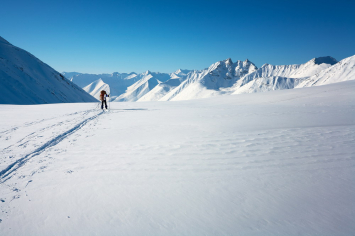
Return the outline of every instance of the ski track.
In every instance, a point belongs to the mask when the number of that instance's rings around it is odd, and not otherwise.
[[[4,183],[14,175],[15,175],[18,169],[25,164],[34,157],[40,154],[49,148],[55,146],[60,142],[80,129],[89,122],[97,118],[105,112],[101,112],[94,115],[81,121],[73,127],[49,140],[39,147],[8,165],[6,168],[0,171],[0,183]],[[66,123],[72,124],[77,121],[77,117],[73,119],[66,119],[65,121],[61,121],[57,123],[40,129],[27,135],[18,142],[3,149],[0,153],[3,157],[4,154],[10,154],[11,159],[15,158],[11,153],[14,148],[25,147],[32,142],[34,143],[31,147],[35,147],[35,143],[39,143],[37,137],[44,137],[39,135],[41,132],[52,129],[56,127],[59,127]],[[16,127],[2,132],[8,134],[17,130],[22,127],[27,127],[32,125],[41,123],[45,121],[56,119],[56,117],[52,118],[44,119],[43,120],[27,123],[25,125]],[[61,116],[62,117],[66,117],[76,115],[82,113],[81,117],[84,117],[92,112],[96,113],[98,111],[96,109],[92,109],[81,112],[76,112]]]
[[[46,121],[55,120],[53,119],[58,119],[58,117],[50,117],[52,118],[43,119],[36,121],[23,123],[25,124],[21,126],[16,126],[11,128],[7,130],[1,131],[0,134],[0,138],[2,138],[2,135],[7,135],[19,129],[19,128],[30,127],[30,126],[45,122]],[[84,114],[88,113],[88,110],[85,111],[77,112],[66,114],[65,114],[59,117],[68,117],[82,113]]]
[[[3,148],[0,152],[0,156],[5,157],[12,159],[17,159],[21,156],[26,155],[26,153],[29,153],[40,145],[37,143],[45,143],[49,139],[56,136],[61,133],[63,129],[62,125],[72,126],[73,123],[83,120],[89,114],[96,111],[96,109],[92,109],[83,111],[72,113],[60,116],[27,123],[21,126],[14,127],[1,133],[4,135],[0,135],[0,142],[5,142],[16,138],[16,131],[20,132],[20,137],[17,137],[18,140],[12,141],[12,144]],[[42,134],[46,131],[51,132],[50,136],[48,138],[48,134]],[[26,131],[30,133],[24,136],[23,135]],[[38,128],[32,126],[40,124]],[[48,125],[44,122],[51,121]],[[16,149],[18,153],[13,152],[14,149]],[[72,117],[70,117],[76,115],[80,117]],[[55,128],[60,128],[57,132]],[[53,121],[56,118],[57,122]],[[29,131],[26,130],[30,127]]]

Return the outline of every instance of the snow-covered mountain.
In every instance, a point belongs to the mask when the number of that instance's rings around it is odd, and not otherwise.
[[[124,101],[132,101],[130,102],[136,101],[142,97],[150,91],[159,84],[168,80],[171,78],[169,74],[165,73],[159,73],[147,71],[145,73],[139,74],[134,78],[140,79],[135,83],[127,88],[126,92],[112,100],[117,102]]]
[[[317,86],[334,83],[346,81],[351,80],[355,80],[355,55],[344,59],[330,67],[324,70],[323,70],[298,84],[296,87],[298,88],[305,87]]]
[[[354,57],[347,58],[340,62],[330,56],[314,58],[304,64],[286,65],[277,65],[265,64],[259,69],[249,60],[233,62],[230,58],[215,63],[203,70],[178,70],[172,74],[162,73],[157,73],[148,71],[141,74],[132,73],[128,74],[122,74],[118,73],[97,75],[83,74],[74,74],[71,78],[72,81],[85,88],[86,91],[95,96],[102,83],[106,84],[106,89],[111,90],[111,100],[116,102],[127,101],[167,101],[186,100],[211,97],[221,95],[264,92],[274,90],[292,89],[296,87],[301,87],[331,83],[354,79]]]
[[[141,79],[135,72],[129,73],[121,73],[115,72],[111,74],[87,74],[72,72],[64,72],[63,74],[67,75],[67,78],[81,87],[86,89],[86,91],[91,94],[95,94],[94,90],[99,89],[92,86],[92,85],[87,88],[88,85],[92,84],[100,84],[100,80],[101,81],[108,85],[110,89],[111,93],[111,98],[116,98],[125,92],[127,88],[136,82]],[[90,90],[87,89],[90,88]]]
[[[75,84],[68,80],[62,75],[46,64],[41,61],[33,55],[22,49],[14,46],[0,36],[0,104],[38,104],[51,103],[74,102],[92,102],[96,101],[95,99]]]
[[[100,93],[103,89],[104,90],[109,94],[110,94],[110,86],[102,81],[101,79],[100,79],[93,82],[87,86],[82,89],[97,99],[101,98],[100,97]]]
[[[180,69],[175,72],[171,74],[170,75],[170,79],[165,82],[158,83],[156,86],[139,99],[137,100],[140,101],[157,101],[167,94],[175,88],[179,86],[183,81],[185,81],[189,74],[193,73],[195,73],[190,70],[182,70]]]
[[[187,100],[199,98],[205,98],[220,95],[228,94],[251,93],[268,91],[273,90],[291,89],[298,85],[303,80],[308,78],[333,65],[338,61],[331,57],[321,57],[312,59],[306,63],[298,65],[276,65],[265,64],[259,69],[249,60],[233,62],[230,58],[213,64],[208,68],[204,70],[191,72],[184,81],[179,81],[178,86],[170,86],[170,84],[163,83],[158,85],[149,93],[137,101],[150,101],[154,100],[165,101]]]
[[[292,89],[296,86],[302,81],[322,71],[323,70],[328,68],[337,63],[335,59],[331,57],[320,57],[318,58],[314,58],[306,63],[302,64],[290,65],[275,65],[265,64],[260,68],[254,72],[249,74],[245,76],[235,84],[233,86],[230,90],[234,94],[251,93],[268,91],[273,90]]]
[[[251,62],[249,60],[233,62],[230,58],[226,59],[226,60],[217,62],[213,64],[208,68],[204,70],[200,71],[195,71],[189,74],[186,80],[184,81],[177,87],[160,99],[161,101],[178,100],[186,100],[199,98],[203,98],[215,96],[224,93],[223,90],[232,86],[237,81],[244,76],[257,70],[257,67]]]

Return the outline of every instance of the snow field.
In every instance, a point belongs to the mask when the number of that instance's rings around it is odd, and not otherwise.
[[[354,199],[355,141],[355,110],[354,81],[309,88],[174,102],[111,103],[111,111],[95,110],[97,104],[65,104],[30,106],[0,106],[2,120],[0,128],[1,151],[0,220],[0,235],[352,235],[355,229],[352,223],[355,215]],[[7,170],[8,165],[27,156],[29,157],[18,167]]]

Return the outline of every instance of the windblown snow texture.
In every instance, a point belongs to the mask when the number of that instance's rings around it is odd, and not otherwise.
[[[56,103],[87,102],[93,102],[97,100],[91,96],[75,84],[66,79],[65,77],[26,51],[14,46],[1,37],[0,38],[0,104],[33,104]]]
[[[254,236],[285,235],[331,235],[353,236],[355,231],[355,192],[354,183],[355,161],[355,80],[326,85],[268,92],[225,96],[176,102],[112,103],[111,111],[100,111],[94,103],[76,104],[53,104],[26,106],[0,106],[0,235],[22,236],[103,235],[139,236],[144,235],[204,235],[209,236],[232,235]]]

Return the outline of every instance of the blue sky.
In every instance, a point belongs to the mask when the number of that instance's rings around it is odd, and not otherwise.
[[[138,0],[116,1],[103,0],[99,1],[65,0],[58,1],[26,0],[12,0],[2,2],[0,9],[1,20],[0,25],[0,35],[11,43],[28,51],[58,71],[90,73],[135,72],[139,73],[149,70],[159,72],[172,72],[178,69],[203,69],[215,62],[231,57],[233,61],[249,59],[259,67],[266,63],[278,65],[283,64],[301,64],[315,57],[330,56],[340,60],[355,54],[355,0],[323,1],[277,1],[273,0],[263,1],[208,1],[192,0],[142,1]]]

